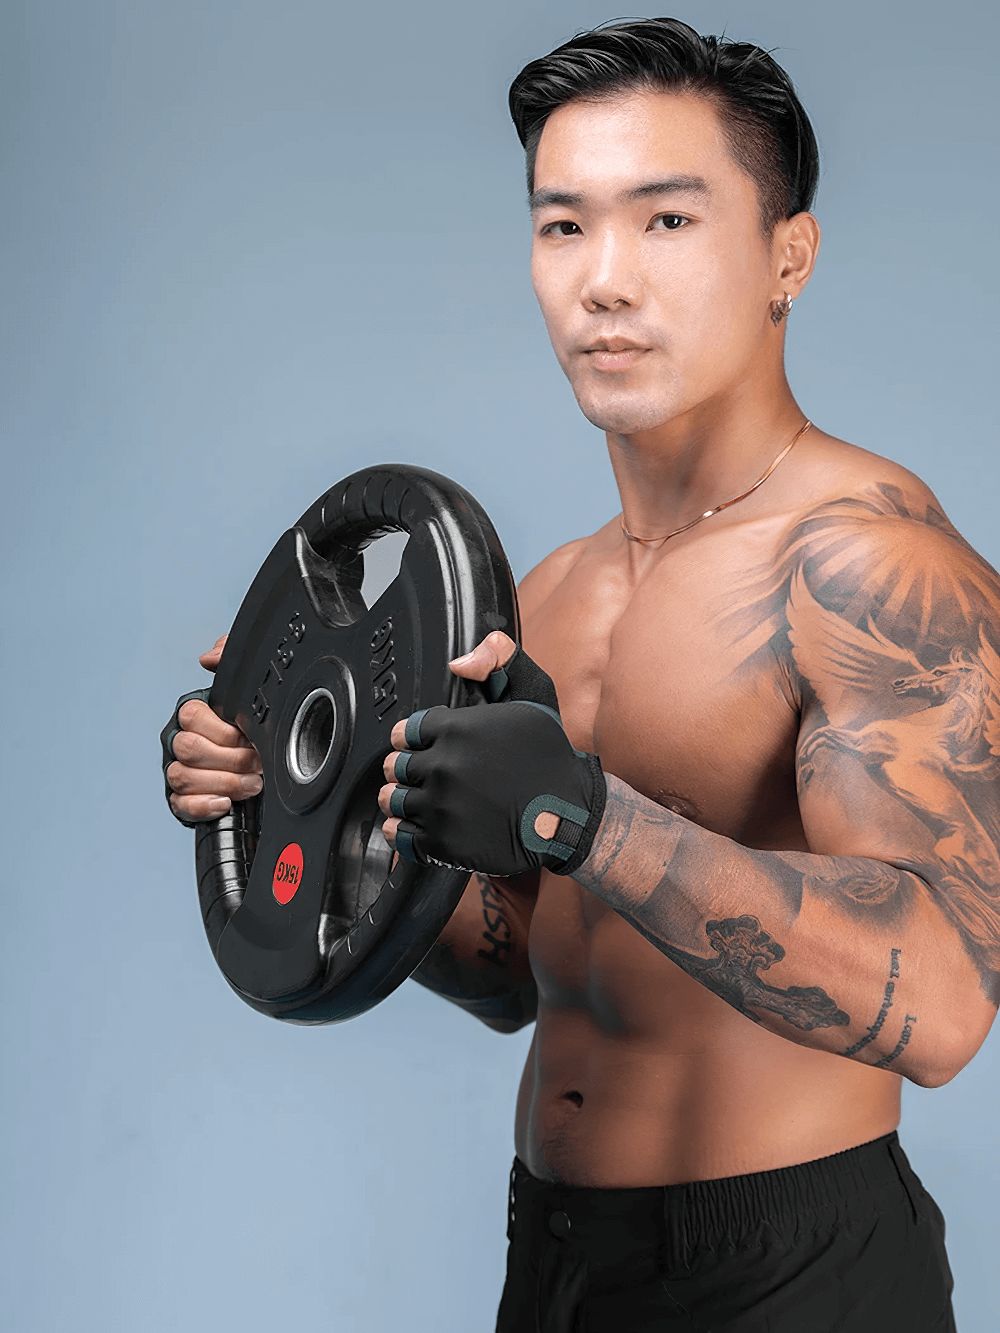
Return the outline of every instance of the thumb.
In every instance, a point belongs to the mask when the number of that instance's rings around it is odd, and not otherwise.
[[[500,631],[493,631],[470,652],[449,663],[451,671],[456,675],[469,680],[484,681],[495,671],[506,664],[517,650],[517,645],[509,636]]]
[[[199,664],[205,669],[211,671],[215,671],[221,658],[222,652],[229,635],[223,635],[218,639],[211,649],[199,657]]]

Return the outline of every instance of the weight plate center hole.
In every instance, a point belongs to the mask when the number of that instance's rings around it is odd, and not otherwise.
[[[336,707],[332,694],[324,688],[315,688],[304,698],[297,711],[290,730],[286,755],[287,768],[291,779],[302,786],[314,780],[323,768],[332,750],[336,731]]]

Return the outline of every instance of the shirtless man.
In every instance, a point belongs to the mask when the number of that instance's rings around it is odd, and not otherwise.
[[[537,1020],[518,1101],[507,1280],[497,1328],[506,1332],[674,1328],[797,1333],[953,1329],[942,1219],[896,1142],[902,1078],[937,1087],[958,1073],[984,1040],[996,1011],[1000,965],[1000,579],[957,535],[927,487],[905,469],[808,426],[783,374],[786,321],[816,262],[820,229],[808,210],[816,182],[816,142],[786,76],[763,51],[704,38],[665,18],[617,24],[579,37],[521,73],[511,91],[512,114],[529,157],[534,283],[556,354],[588,419],[605,430],[623,510],[602,529],[551,554],[520,586],[524,652],[496,633],[452,669],[479,680],[509,661],[509,699],[557,704],[563,722],[524,702],[425,715],[394,727],[381,801],[387,839],[404,854],[480,868],[417,979],[505,1032]],[[202,704],[188,703],[169,774],[176,814],[209,818],[259,787],[253,751]]]

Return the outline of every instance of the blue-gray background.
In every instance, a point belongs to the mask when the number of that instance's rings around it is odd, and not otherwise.
[[[194,900],[190,836],[165,816],[155,736],[176,694],[202,682],[193,656],[224,630],[252,574],[279,531],[334,479],[375,460],[411,460],[454,475],[485,503],[520,575],[557,543],[591,530],[617,509],[602,439],[579,415],[551,354],[529,288],[521,155],[505,112],[506,84],[524,62],[614,12],[589,2],[394,0],[366,7],[308,0],[4,0],[0,12],[3,513],[4,1155],[3,1327],[19,1332],[308,1329],[487,1333],[502,1280],[505,1191],[515,1087],[529,1034],[501,1038],[409,983],[371,1015],[343,1027],[286,1030],[238,1004],[211,963]],[[988,386],[996,363],[996,7],[983,4],[690,0],[677,12],[697,27],[777,47],[816,123],[826,166],[817,208],[826,235],[817,273],[790,324],[790,374],[804,409],[826,429],[905,462],[929,480],[964,533],[998,564],[995,398]],[[916,1166],[947,1211],[963,1333],[996,1328],[997,1039],[946,1089],[905,1091],[904,1136]]]

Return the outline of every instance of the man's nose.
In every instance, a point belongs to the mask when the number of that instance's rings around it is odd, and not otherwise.
[[[610,229],[594,238],[581,292],[582,303],[590,312],[619,309],[623,307],[636,308],[642,304],[642,284],[637,255],[634,248],[625,239]]]

